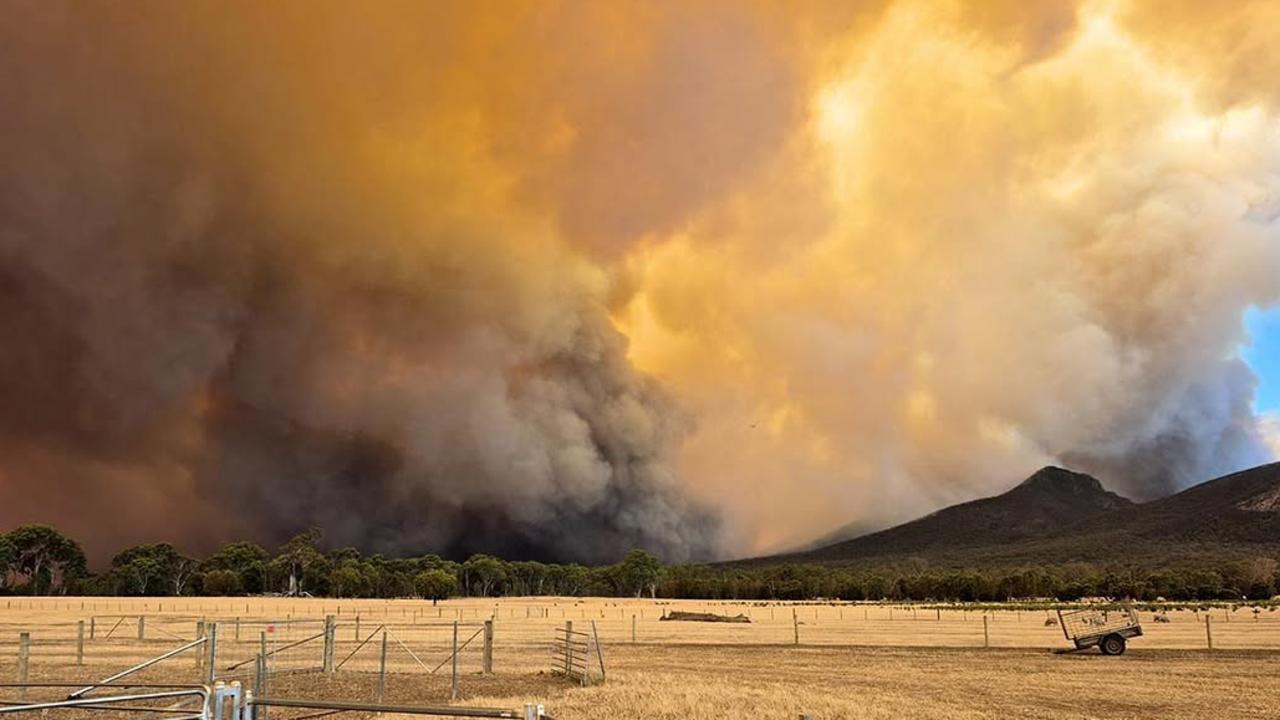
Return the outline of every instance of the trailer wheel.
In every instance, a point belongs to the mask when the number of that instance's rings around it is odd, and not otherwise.
[[[1105,655],[1117,656],[1124,654],[1126,647],[1126,641],[1121,635],[1115,634],[1106,636],[1101,642],[1100,645],[1101,652]]]

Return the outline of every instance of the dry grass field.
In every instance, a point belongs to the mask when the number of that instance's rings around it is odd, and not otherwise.
[[[832,604],[774,604],[559,598],[460,599],[434,605],[421,601],[351,601],[269,598],[224,599],[0,598],[0,682],[15,680],[18,632],[31,632],[30,674],[33,679],[97,678],[192,639],[200,620],[219,623],[219,677],[250,681],[252,664],[226,669],[255,656],[265,634],[276,672],[318,668],[321,653],[318,640],[282,650],[321,631],[325,614],[338,619],[336,658],[347,662],[337,677],[281,673],[270,694],[371,700],[382,629],[389,635],[387,700],[438,703],[449,698],[449,667],[427,672],[448,659],[456,620],[461,642],[477,632],[486,618],[495,618],[494,676],[482,676],[479,638],[460,652],[462,705],[513,706],[542,701],[556,718],[702,718],[743,716],[793,718],[804,712],[819,718],[1280,718],[1280,612],[1212,609],[1213,652],[1206,650],[1205,612],[1169,611],[1167,624],[1141,613],[1147,635],[1133,641],[1126,656],[1056,655],[1048,650],[1066,646],[1058,626],[1046,624],[1046,611],[1002,610],[986,612],[989,647],[984,648],[983,612],[960,608]],[[602,685],[583,689],[549,673],[553,630],[567,622],[600,635],[608,678]],[[664,609],[750,615],[750,624],[661,621]],[[152,682],[196,680],[195,658],[178,657],[147,673]],[[83,667],[75,667],[77,622],[92,624],[94,638],[85,642]],[[272,720],[286,720],[302,711],[278,711]],[[142,641],[138,639],[138,617],[144,617]]]

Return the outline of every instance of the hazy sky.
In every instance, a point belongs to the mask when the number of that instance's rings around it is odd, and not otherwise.
[[[128,542],[174,538],[196,550],[242,536],[272,543],[315,523],[335,542],[387,553],[490,550],[514,556],[610,561],[637,544],[677,559],[756,553],[804,542],[848,523],[886,524],[1010,487],[1045,463],[1069,465],[1140,501],[1273,458],[1280,443],[1276,312],[1280,282],[1280,3],[1185,0],[708,0],[704,2],[214,0],[106,2],[7,1],[0,42],[0,527],[37,520],[63,526],[100,554]]]

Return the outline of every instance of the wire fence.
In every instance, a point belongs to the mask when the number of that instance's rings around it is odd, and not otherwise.
[[[326,643],[343,671],[407,673],[451,672],[454,623],[458,629],[460,674],[490,671],[496,661],[506,671],[534,671],[544,668],[548,638],[567,621],[593,622],[601,642],[611,646],[677,644],[1048,648],[1062,646],[1062,633],[1053,611],[879,604],[786,604],[550,599],[452,601],[436,605],[423,601],[359,601],[198,599],[133,601],[51,600],[8,599],[0,612],[0,662],[18,656],[21,633],[28,633],[28,663],[38,664],[126,665],[198,636],[216,623],[218,635],[217,673],[248,682],[254,678],[253,658],[267,648],[272,672],[308,672],[324,667]],[[1241,606],[1140,612],[1146,648],[1205,649],[1211,640],[1216,650],[1280,649],[1280,614],[1272,608]],[[745,615],[749,623],[682,622],[662,619],[668,609],[678,609],[718,615]],[[325,642],[326,617],[333,617],[333,641]]]
[[[251,688],[246,697],[264,699],[279,698],[278,692],[290,686],[288,675],[337,673],[371,675],[377,679],[370,703],[385,703],[388,677],[396,672],[390,661],[401,655],[413,663],[408,672],[433,675],[442,671],[449,679],[449,699],[459,700],[462,673],[469,662],[478,659],[478,673],[493,674],[493,623],[448,623],[448,644],[441,649],[423,642],[421,635],[411,638],[418,648],[396,635],[387,622],[375,626],[350,624],[351,639],[344,643],[338,637],[342,628],[332,615],[320,620],[235,619],[229,623],[197,620],[190,639],[173,632],[167,648],[102,679],[90,682],[65,698],[74,702],[99,689],[119,687],[116,683],[138,677],[139,673],[163,664],[171,677],[198,678],[206,688],[223,687]],[[31,706],[24,693],[29,689],[33,645],[30,632],[19,633],[16,685],[23,691],[16,700],[0,699],[0,715],[25,709],[122,709],[105,701],[92,707],[79,702],[52,704],[56,698],[47,698]],[[134,650],[150,653],[146,616],[138,616]],[[76,621],[77,665],[84,665],[85,625]],[[254,720],[268,720],[271,703],[263,699]],[[126,618],[116,618],[101,642],[110,643],[114,634]],[[123,662],[123,656],[116,652],[111,659]],[[498,717],[521,717],[520,713],[493,716]],[[431,630],[442,631],[446,626],[437,624]],[[246,638],[256,633],[257,641]]]
[[[128,669],[105,680],[105,684],[163,663],[164,677],[194,678],[211,686],[216,682],[237,683],[265,698],[292,675],[327,673],[363,674],[375,677],[373,701],[385,700],[388,675],[425,674],[448,678],[449,698],[458,700],[464,674],[493,674],[493,622],[469,623],[454,622],[409,626],[386,623],[372,624],[354,620],[343,626],[331,616],[320,620],[235,619],[219,622],[205,620],[156,622],[147,616],[110,618],[99,638],[95,623],[76,622],[70,643],[63,627],[40,626],[39,630],[51,633],[42,639],[29,630],[17,632],[15,681],[27,684],[33,664],[39,670],[58,672],[73,664],[86,673],[104,664]],[[135,634],[126,637],[117,633],[127,622]],[[0,642],[0,655],[7,648]]]

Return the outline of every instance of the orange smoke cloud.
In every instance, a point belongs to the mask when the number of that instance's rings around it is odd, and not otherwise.
[[[180,531],[200,545],[243,531],[269,541],[316,522],[336,540],[391,551],[442,549],[607,560],[636,543],[678,558],[765,550],[803,541],[850,520],[873,526],[997,488],[1048,459],[1072,463],[1135,495],[1148,496],[1264,457],[1260,428],[1249,409],[1253,378],[1233,354],[1244,308],[1277,301],[1280,254],[1275,229],[1277,133],[1268,6],[1248,4],[1207,15],[1195,4],[896,1],[852,4],[381,3],[357,10],[344,3],[19,4],[1,33],[0,147],[11,166],[0,186],[0,330],[21,342],[0,348],[2,524],[44,518],[108,544],[152,538],[24,492],[59,476],[71,489],[98,488],[119,507],[234,503],[237,527],[198,519]]]
[[[681,452],[686,475],[710,497],[733,497],[735,543],[758,551],[793,544],[851,519],[870,526],[997,490],[1045,462],[1066,462],[1091,471],[1128,494],[1147,498],[1267,457],[1250,407],[1254,379],[1234,355],[1245,307],[1275,302],[1280,286],[1280,245],[1273,219],[1277,210],[1277,122],[1266,87],[1230,87],[1235,59],[1191,58],[1191,37],[1147,37],[1141,8],[1102,3],[1051,7],[983,4],[898,2],[878,16],[872,30],[856,29],[811,76],[807,114],[751,185],[630,258],[638,291],[625,316],[636,364],[666,381],[694,408],[700,424]],[[1249,7],[1208,24],[1214,35],[1260,12]]]

